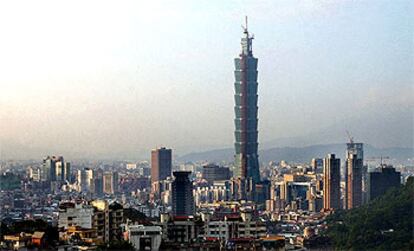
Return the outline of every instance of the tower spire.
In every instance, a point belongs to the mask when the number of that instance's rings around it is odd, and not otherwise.
[[[245,25],[242,25],[244,35],[241,40],[242,52],[242,54],[247,55],[252,55],[252,39],[255,37],[250,35],[248,31],[248,18],[249,17],[245,16]]]

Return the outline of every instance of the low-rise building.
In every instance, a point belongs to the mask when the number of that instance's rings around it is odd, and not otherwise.
[[[45,232],[43,232],[37,231],[33,233],[32,238],[32,243],[34,246],[41,247],[45,246]]]
[[[229,168],[225,167],[221,167],[217,165],[213,164],[208,164],[204,166],[203,165],[202,173],[202,177],[206,180],[211,184],[215,181],[221,181],[230,179],[230,172]]]
[[[234,213],[218,214],[214,214],[211,218],[206,220],[205,227],[205,236],[208,238],[216,238],[225,240],[227,243],[230,239],[245,238],[252,238],[257,239],[266,236],[266,226],[264,222],[260,220],[253,216],[251,211],[246,210]]]
[[[204,236],[204,224],[201,218],[192,216],[172,216],[168,214],[162,214],[160,220],[159,226],[163,227],[162,228],[162,232],[163,240],[167,243],[177,244],[186,243],[192,243]]]
[[[126,235],[126,239],[133,245],[136,250],[149,250],[158,251],[161,245],[162,237],[162,228],[159,226],[155,226],[133,225],[125,225]]]
[[[59,213],[58,226],[60,230],[60,239],[67,241],[69,241],[72,234],[82,234],[84,235],[95,244],[107,243],[111,241],[122,239],[122,231],[121,226],[123,222],[123,206],[115,201],[110,202],[106,200],[95,200],[88,203],[90,204],[78,204],[71,202],[65,202],[60,205]]]
[[[1,243],[1,247],[7,248],[5,249],[7,250],[20,250],[30,244],[31,244],[32,238],[32,234],[30,234],[22,232],[23,233],[12,235],[6,235],[3,237],[3,241]]]

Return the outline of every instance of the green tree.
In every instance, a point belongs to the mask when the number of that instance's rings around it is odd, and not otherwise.
[[[331,239],[336,248],[340,249],[363,250],[414,250],[413,220],[414,184],[414,177],[410,177],[404,186],[398,188],[390,189],[387,193],[380,197],[361,207],[347,211],[339,211],[327,217],[328,229],[323,233]]]

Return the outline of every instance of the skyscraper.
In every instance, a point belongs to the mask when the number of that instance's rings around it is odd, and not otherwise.
[[[235,164],[234,177],[251,178],[256,183],[260,182],[259,164],[258,157],[258,108],[257,104],[258,98],[257,91],[258,87],[257,76],[258,74],[257,69],[258,59],[253,57],[252,48],[252,44],[253,36],[250,36],[247,27],[247,16],[246,23],[241,41],[241,54],[234,60],[235,64],[235,96],[234,94],[235,102]]]
[[[95,170],[94,179],[94,190],[96,196],[100,197],[104,195],[104,180],[103,175],[104,177],[104,171],[100,168],[99,168]]]
[[[90,168],[85,168],[82,170],[78,170],[77,181],[77,182],[79,186],[79,191],[82,192],[93,192],[94,190],[94,173],[92,169]]]
[[[345,166],[346,174],[346,183],[345,206],[346,209],[350,209],[361,206],[362,202],[362,180],[363,158],[363,143],[354,143],[351,139],[351,143],[347,143],[346,160]]]
[[[112,194],[117,193],[118,189],[118,173],[116,172],[105,172],[103,175],[103,189],[104,193],[108,194]]]
[[[64,169],[63,180],[65,180],[69,182],[70,183],[72,182],[71,171],[71,166],[70,162],[65,162]]]
[[[335,210],[340,209],[340,159],[336,158],[335,154],[330,154],[323,160],[323,168],[324,178],[323,191],[324,201],[323,205],[324,209],[333,209]]]
[[[152,150],[151,155],[151,181],[152,183],[160,181],[165,179],[169,176],[171,176],[172,160],[172,151],[171,149],[167,149],[164,147],[160,148],[159,148]]]
[[[194,214],[194,208],[193,187],[192,182],[190,181],[188,176],[192,173],[190,172],[183,171],[173,172],[175,179],[172,184],[172,207],[174,216],[188,216]]]
[[[325,160],[318,158],[313,158],[311,161],[311,165],[312,171],[320,173],[320,172],[323,168],[323,161]]]
[[[41,180],[44,181],[54,181],[61,180],[61,174],[65,172],[63,171],[64,165],[64,160],[62,156],[48,156],[43,159],[43,160]]]

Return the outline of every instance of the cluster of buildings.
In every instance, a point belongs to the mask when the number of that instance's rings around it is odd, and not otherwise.
[[[59,214],[58,221],[59,239],[66,242],[65,243],[73,245],[80,244],[95,244],[97,245],[113,241],[122,239],[122,235],[121,226],[124,220],[123,213],[123,206],[115,201],[101,200],[92,200],[94,201],[62,202],[59,206]]]
[[[127,162],[107,164],[92,164],[72,165],[61,156],[47,156],[40,165],[32,164],[23,172],[6,172],[0,176],[0,217],[2,222],[41,219],[57,229],[59,235],[56,241],[62,250],[93,250],[116,241],[130,242],[136,250],[158,250],[162,248],[203,248],[211,250],[226,249],[232,250],[265,248],[272,251],[281,248],[291,249],[323,245],[327,241],[319,234],[326,226],[324,220],[326,216],[341,208],[346,210],[358,207],[384,193],[390,188],[400,186],[402,175],[391,166],[381,165],[378,169],[369,171],[364,164],[363,143],[356,143],[351,139],[346,148],[345,160],[341,161],[337,154],[329,154],[324,158],[313,158],[309,164],[291,165],[284,161],[259,168],[258,142],[257,69],[258,60],[253,55],[252,38],[246,27],[241,42],[241,54],[234,60],[235,116],[235,151],[234,162],[227,165],[218,165],[210,163],[196,164],[186,163],[177,168],[173,162],[171,149],[163,147],[152,150],[150,163],[135,163]],[[27,245],[43,245],[45,233],[36,231],[32,233],[16,233],[12,235],[0,236],[3,246],[17,250]]]

